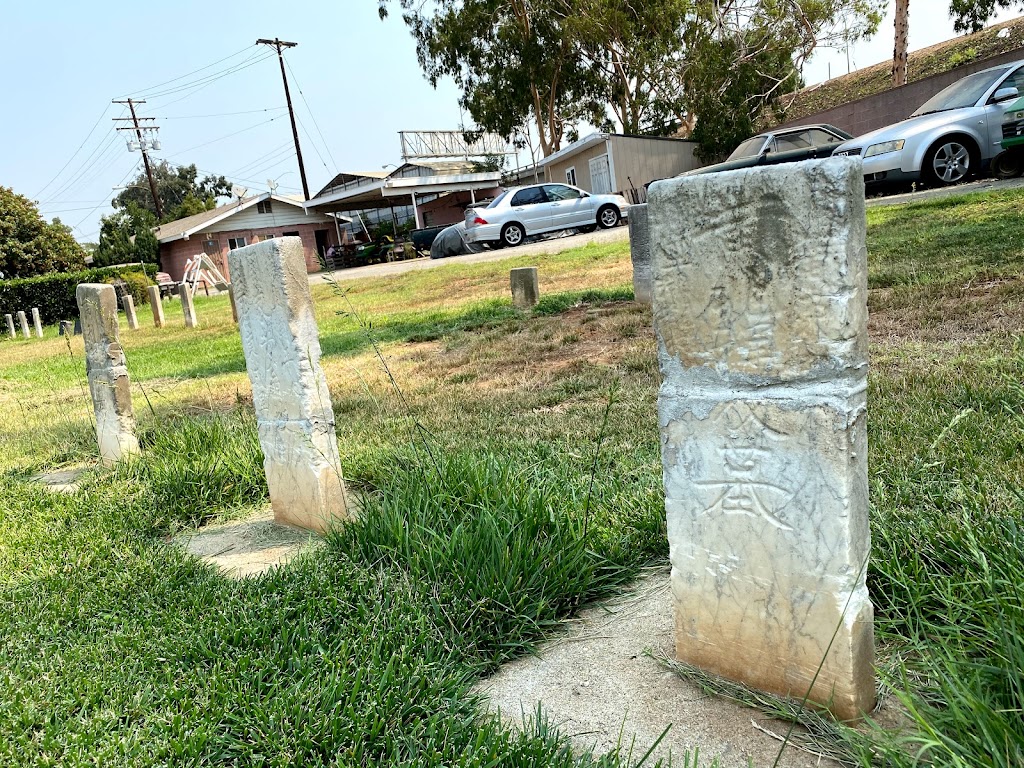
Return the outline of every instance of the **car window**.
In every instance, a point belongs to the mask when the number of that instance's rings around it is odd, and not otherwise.
[[[748,157],[754,157],[760,154],[765,143],[765,136],[755,136],[741,143],[730,155],[728,160],[735,160]]]
[[[1007,73],[1011,67],[999,67],[993,71],[986,71],[967,76],[944,89],[923,104],[912,116],[918,116],[938,112],[974,106],[990,87]]]
[[[796,150],[807,149],[812,146],[807,130],[793,133],[783,134],[775,136],[776,151],[781,152]]]
[[[1007,79],[1000,84],[1000,88],[1016,87],[1020,94],[1024,94],[1024,65],[1008,76]]]
[[[527,187],[516,192],[511,201],[511,206],[529,205],[543,203],[547,201],[542,187]]]
[[[503,191],[486,206],[488,209],[492,209],[498,206],[504,198],[506,198],[508,194],[508,191]]]
[[[810,140],[813,146],[823,146],[842,143],[843,139],[827,131],[820,129],[812,129],[807,132]]]
[[[549,201],[553,201],[577,199],[581,197],[580,191],[571,187],[558,184],[544,185],[545,192]]]

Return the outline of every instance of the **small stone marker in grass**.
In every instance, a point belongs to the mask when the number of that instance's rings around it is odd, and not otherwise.
[[[102,284],[79,284],[76,293],[84,339],[87,377],[94,406],[96,431],[100,454],[105,463],[112,464],[124,456],[139,453],[139,446],[135,432],[135,422],[125,357],[119,341],[117,297],[113,286]]]
[[[635,302],[651,305],[651,269],[650,238],[648,212],[648,204],[631,205],[628,220],[631,257],[633,272],[633,285]]]
[[[18,317],[23,336],[27,339],[31,337],[29,326],[26,314],[24,311],[18,311]]]
[[[229,285],[228,290],[229,301],[231,309],[233,322],[238,323],[238,312],[236,302],[235,300],[233,287]]]
[[[538,268],[534,267],[523,267],[510,270],[510,281],[514,307],[518,309],[529,309],[536,305],[539,300]]]
[[[165,325],[165,320],[161,295],[159,286],[149,286],[147,290],[149,298],[149,302],[153,313],[154,325],[157,328],[163,328]]]
[[[323,532],[336,522],[349,519],[337,445],[333,410],[325,376],[320,364],[321,351],[301,240],[296,237],[277,238],[230,251],[228,258],[238,312],[241,339],[252,390],[270,498],[276,522]]]
[[[7,324],[8,331],[10,338],[14,339],[17,337],[16,328],[12,314],[6,314],[5,316]]]
[[[64,320],[59,322],[59,336],[70,336],[74,335],[74,324],[72,321]]]
[[[820,703],[842,719],[856,719],[874,706],[872,607],[865,582],[869,548],[866,412],[867,337],[866,224],[862,170],[858,160],[837,159],[699,176],[653,184],[649,204],[653,266],[653,308],[663,382],[658,397],[678,658],[751,687]]]
[[[178,291],[183,311],[185,326],[187,328],[194,328],[198,327],[198,321],[195,310],[192,292],[190,287],[187,283],[183,283],[178,286]]]
[[[32,308],[31,310],[34,328],[37,338],[43,338],[43,330],[40,313],[38,308]]]
[[[126,317],[126,321],[127,325],[130,330],[138,330],[139,324],[133,298],[131,295],[125,294],[122,298],[123,307]]]

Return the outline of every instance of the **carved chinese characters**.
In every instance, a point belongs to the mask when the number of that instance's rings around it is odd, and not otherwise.
[[[697,176],[652,185],[649,208],[653,270],[653,307],[663,377],[659,405],[678,658],[763,690],[819,702],[843,718],[857,718],[874,703],[872,609],[864,581],[869,547],[865,417],[867,357],[865,220],[862,177],[858,161],[838,160]]]
[[[250,381],[271,502],[276,521],[323,532],[335,521],[348,518],[336,438],[332,404],[320,362],[321,351],[300,238],[279,238],[231,251],[229,257],[233,293],[238,310],[240,332]]]

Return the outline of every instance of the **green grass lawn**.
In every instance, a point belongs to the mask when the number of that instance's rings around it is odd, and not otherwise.
[[[314,289],[345,475],[364,500],[362,519],[331,536],[326,546],[267,576],[232,582],[167,543],[172,533],[263,506],[266,493],[240,344],[225,298],[197,298],[201,329],[185,331],[173,303],[166,307],[170,328],[144,328],[123,334],[145,454],[138,462],[87,474],[81,493],[51,494],[29,480],[34,471],[93,459],[95,452],[80,340],[3,341],[0,377],[0,765],[255,765],[530,766],[625,765],[617,754],[594,758],[573,752],[542,718],[523,732],[506,732],[484,713],[470,692],[474,682],[504,661],[527,652],[582,603],[613,592],[645,565],[667,557],[655,403],[658,378],[649,312],[631,301],[628,246],[617,243],[529,259],[541,268],[543,304],[525,316],[510,309],[506,272],[521,261],[444,267]],[[915,754],[940,766],[1020,765],[1024,760],[1024,533],[1024,477],[1023,194],[1008,191],[869,211],[872,350],[869,415],[873,558],[869,572],[883,681],[910,714],[901,736],[834,729],[829,737],[854,763],[912,765]]]

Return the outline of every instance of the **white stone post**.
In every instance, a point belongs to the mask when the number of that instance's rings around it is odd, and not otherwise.
[[[539,302],[539,290],[538,271],[537,267],[524,267],[510,269],[510,284],[514,307],[518,309],[530,309]]]
[[[652,184],[649,206],[653,268],[653,309],[663,380],[658,400],[676,626],[676,653],[680,659],[759,689],[821,703],[842,719],[856,719],[874,706],[872,607],[865,582],[869,549],[866,412],[867,334],[866,230],[863,175],[859,159],[838,159],[696,176]]]
[[[631,258],[633,270],[633,283],[635,302],[651,305],[651,271],[650,238],[648,212],[648,204],[630,205],[628,220],[630,243]]]
[[[8,332],[11,339],[16,339],[17,335],[13,315],[11,314],[6,314],[5,316],[7,324]]]
[[[126,361],[119,341],[117,297],[113,286],[102,284],[79,284],[76,293],[84,339],[87,376],[94,407],[97,438],[101,457],[105,463],[111,464],[126,456],[139,453],[139,446],[135,433],[136,425],[133,410]]]
[[[199,325],[195,310],[192,292],[190,286],[185,283],[181,283],[178,289],[184,316],[185,328],[195,328]]]
[[[26,314],[24,311],[18,311],[18,317],[23,336],[27,339],[31,337],[29,326]]]
[[[139,324],[133,298],[132,296],[126,293],[122,298],[123,307],[126,317],[126,324],[130,330],[138,330]]]
[[[298,237],[278,238],[230,251],[228,257],[233,291],[238,310],[241,339],[252,391],[271,502],[276,521],[322,532],[336,522],[348,518],[332,405],[325,377],[320,364],[321,351],[301,241]]]
[[[160,328],[165,327],[165,320],[160,290],[159,286],[149,286],[147,289],[153,316],[155,327]]]
[[[34,328],[37,338],[42,338],[44,336],[40,313],[38,308],[32,308],[31,311]]]

